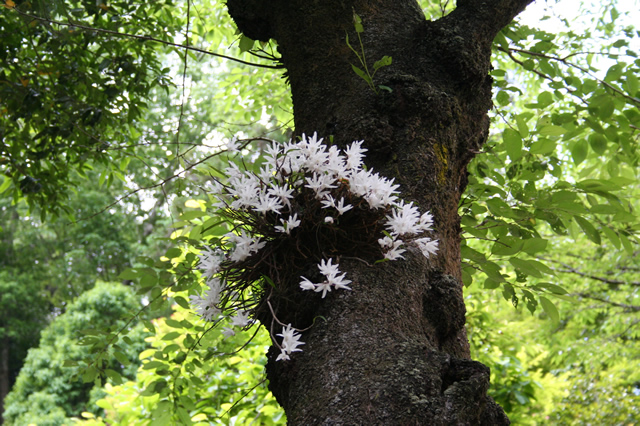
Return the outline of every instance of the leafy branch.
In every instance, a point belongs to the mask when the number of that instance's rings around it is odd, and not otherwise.
[[[376,86],[373,82],[375,75],[380,68],[391,65],[392,61],[391,57],[386,55],[384,56],[373,64],[373,73],[371,73],[368,67],[365,54],[364,48],[360,34],[364,32],[364,29],[361,18],[354,11],[353,16],[354,24],[360,48],[360,53],[350,44],[348,34],[346,34],[346,44],[357,57],[362,68],[355,65],[351,64],[353,71],[366,82],[373,91],[377,94],[379,94],[379,89],[386,90],[390,92],[393,90],[387,86],[381,85]]]
[[[82,30],[124,37],[132,38],[145,41],[150,41],[182,49],[193,51],[200,53],[225,59],[246,65],[264,68],[277,69],[282,69],[285,65],[273,65],[254,63],[246,61],[240,59],[191,46],[167,41],[145,35],[139,35],[98,28],[69,22],[63,22],[41,17],[24,12],[16,8],[10,9],[15,11],[20,15],[37,21],[80,29]]]

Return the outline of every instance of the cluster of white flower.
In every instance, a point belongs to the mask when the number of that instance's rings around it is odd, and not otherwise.
[[[281,349],[281,354],[277,357],[276,361],[283,360],[288,360],[290,359],[289,355],[293,352],[303,351],[297,347],[305,343],[300,341],[301,334],[289,324],[283,328],[283,332],[276,335],[283,338]]]
[[[340,216],[358,210],[380,211],[379,231],[387,229],[378,241],[385,260],[402,259],[407,244],[414,244],[427,258],[437,252],[437,241],[423,235],[432,230],[433,218],[429,213],[421,214],[415,205],[398,200],[398,184],[363,167],[364,149],[361,141],[353,143],[342,152],[335,146],[328,147],[315,134],[310,137],[303,136],[298,143],[273,144],[266,149],[265,161],[258,173],[243,171],[233,163],[224,171],[229,180],[224,184],[215,181],[208,189],[219,199],[216,205],[239,213],[234,220],[242,222],[242,217],[258,218],[270,227],[270,231],[252,229],[251,223],[242,223],[221,242],[221,247],[214,250],[206,248],[200,256],[199,266],[209,288],[204,296],[191,296],[191,302],[198,314],[205,320],[213,321],[222,314],[221,295],[226,291],[218,275],[228,279],[223,270],[245,261],[262,249],[270,238],[289,238],[309,215],[301,214],[310,207],[302,204],[298,196],[306,191],[302,200],[318,200],[325,226],[340,226]],[[333,289],[351,290],[346,274],[339,271],[339,265],[330,258],[321,260],[317,268],[325,278],[319,284],[301,276],[300,289],[322,293],[322,299]],[[282,337],[281,353],[277,359],[288,359],[292,352],[300,351],[300,335],[289,323],[278,336]],[[243,308],[228,318],[231,326],[244,327],[250,324],[250,309]],[[227,326],[222,333],[229,336],[236,333]],[[322,224],[309,224],[316,227]]]
[[[329,259],[326,263],[323,259],[318,266],[321,273],[325,276],[325,280],[321,283],[314,284],[306,278],[301,276],[302,280],[300,283],[300,287],[304,290],[313,290],[316,292],[322,292],[322,298],[325,298],[327,292],[331,291],[332,286],[337,289],[341,289],[352,290],[348,285],[352,281],[345,279],[346,273],[339,274],[338,264],[332,265],[332,259]]]

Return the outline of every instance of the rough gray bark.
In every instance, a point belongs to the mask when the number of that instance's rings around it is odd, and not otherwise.
[[[290,362],[275,362],[276,350],[270,351],[267,372],[271,390],[285,410],[290,424],[509,424],[504,412],[486,393],[489,386],[489,368],[470,360],[469,345],[464,328],[465,314],[460,277],[460,229],[457,208],[466,184],[466,166],[487,139],[489,124],[487,112],[491,107],[490,57],[492,40],[531,0],[459,0],[457,8],[445,18],[427,21],[414,0],[228,0],[228,10],[242,32],[256,40],[276,39],[290,81],[297,133],[332,135],[339,146],[364,138],[369,166],[400,183],[403,196],[432,212],[441,251],[430,261],[410,252],[405,260],[374,265],[344,256],[339,263],[353,281],[351,292],[332,292],[327,298],[295,307],[289,304],[283,319],[326,317],[303,335],[304,352],[295,354]],[[354,10],[364,21],[363,41],[369,66],[384,55],[393,57],[393,65],[379,71],[374,82],[390,87],[393,92],[376,94],[350,68],[358,60],[346,45],[345,34],[357,45],[352,16]],[[298,327],[308,326],[292,321]]]

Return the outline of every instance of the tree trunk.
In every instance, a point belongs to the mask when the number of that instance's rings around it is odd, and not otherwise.
[[[333,141],[341,147],[355,140],[364,140],[368,166],[399,183],[405,200],[415,202],[433,214],[439,248],[437,256],[426,261],[420,254],[406,253],[406,259],[372,266],[350,258],[339,259],[341,267],[352,281],[352,291],[333,292],[317,305],[301,307],[325,318],[303,334],[304,350],[287,362],[275,362],[277,352],[272,348],[266,370],[271,390],[285,410],[290,424],[509,424],[505,413],[487,394],[490,369],[470,359],[461,282],[458,204],[466,185],[466,166],[487,139],[489,124],[487,112],[491,107],[490,55],[493,37],[533,0],[459,0],[457,9],[442,19],[427,21],[414,0],[228,0],[229,12],[244,35],[257,40],[276,39],[291,86],[297,134],[318,132],[319,136],[333,136]],[[379,70],[373,84],[387,86],[391,91],[371,89],[352,69],[351,64],[360,66],[357,56],[347,47],[346,36],[357,51],[360,47],[353,23],[354,11],[363,19],[364,31],[361,35],[369,68],[384,55],[392,56],[392,65]]]

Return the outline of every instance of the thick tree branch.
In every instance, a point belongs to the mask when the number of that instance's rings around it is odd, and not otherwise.
[[[474,0],[458,0],[457,7],[449,16],[458,16],[466,30],[466,34],[471,38],[476,38],[480,37],[492,40],[497,35],[500,30],[506,26],[534,0],[486,0],[482,1]]]

